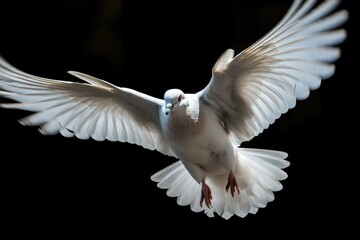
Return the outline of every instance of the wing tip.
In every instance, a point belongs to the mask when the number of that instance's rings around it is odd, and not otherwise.
[[[68,71],[67,72],[67,73],[73,76],[82,80],[87,81],[85,78],[90,77],[89,75],[76,71],[70,70]]]
[[[343,9],[339,11],[339,15],[340,13],[343,17],[344,21],[347,21],[349,18],[349,14],[348,10],[344,9]]]
[[[67,72],[67,73],[75,77],[80,78],[81,75],[83,75],[79,72],[71,70],[70,70],[68,71]]]
[[[29,125],[28,120],[27,118],[21,118],[23,119],[19,119],[18,121],[21,125],[25,126],[28,126]]]
[[[10,108],[9,104],[3,103],[5,104],[0,104],[0,108],[10,109],[8,108]],[[0,96],[2,96],[1,94]]]
[[[38,127],[38,132],[42,134],[42,135],[46,135],[46,134],[45,130],[41,127],[39,129]]]
[[[213,68],[213,72],[218,72],[222,70],[226,64],[227,64],[233,59],[235,51],[232,49],[230,48],[224,51],[224,52],[219,58],[216,62]]]

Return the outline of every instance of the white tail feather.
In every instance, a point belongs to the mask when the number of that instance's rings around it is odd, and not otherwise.
[[[222,175],[215,178],[208,178],[207,183],[211,189],[213,198],[212,203],[212,208],[208,208],[204,203],[202,207],[200,205],[201,185],[194,180],[181,162],[181,161],[176,162],[151,176],[152,181],[158,182],[158,188],[167,189],[167,195],[171,197],[177,197],[177,203],[182,206],[189,205],[194,212],[204,211],[209,217],[213,217],[215,213],[227,220],[234,215],[244,217],[249,213],[255,214],[259,208],[265,207],[267,203],[274,200],[274,196],[273,191],[278,191],[282,189],[282,185],[279,181],[287,178],[287,174],[282,169],[289,166],[289,162],[284,160],[288,155],[284,152],[269,150],[242,148],[237,148],[238,160],[237,167],[234,172],[240,187],[240,194],[235,194],[233,198],[230,193],[226,192],[225,188],[227,181],[227,175]]]

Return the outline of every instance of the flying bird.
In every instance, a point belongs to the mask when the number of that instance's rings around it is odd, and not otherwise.
[[[211,79],[205,88],[193,94],[185,93],[179,89],[171,89],[166,91],[163,99],[150,96],[132,89],[116,86],[108,82],[80,72],[69,71],[70,74],[84,81],[83,83],[50,79],[32,75],[17,69],[0,57],[0,96],[15,101],[1,104],[2,108],[17,109],[35,112],[19,121],[26,126],[40,126],[39,131],[45,135],[61,134],[66,137],[75,137],[82,139],[106,140],[132,143],[178,159],[176,162],[151,176],[159,188],[167,189],[167,196],[176,197],[178,205],[189,205],[194,212],[203,212],[211,218],[216,214],[228,220],[233,214],[243,218],[249,213],[254,214],[274,199],[274,192],[283,189],[280,181],[286,179],[288,175],[282,170],[288,166],[287,153],[281,151],[247,148],[241,147],[242,142],[249,141],[259,134],[283,114],[295,106],[296,101],[308,98],[310,91],[319,88],[322,80],[331,77],[335,70],[333,63],[340,57],[340,50],[336,46],[346,39],[346,31],[339,28],[348,18],[347,10],[335,11],[340,1],[330,0],[317,4],[315,0],[295,0],[281,21],[262,38],[235,56],[233,49],[228,49],[222,54],[213,67]]]

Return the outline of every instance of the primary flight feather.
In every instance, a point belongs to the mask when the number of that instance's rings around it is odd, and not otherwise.
[[[282,169],[288,167],[287,154],[279,151],[243,148],[239,147],[242,142],[250,140],[259,134],[284,113],[295,106],[296,100],[307,99],[310,91],[320,87],[321,80],[331,77],[335,71],[333,63],[340,57],[340,50],[335,46],[346,39],[346,31],[337,28],[347,20],[349,14],[344,10],[332,13],[339,3],[339,0],[329,0],[317,5],[315,0],[295,0],[285,16],[271,31],[251,46],[235,56],[233,49],[226,50],[214,65],[210,82],[204,89],[194,94],[186,94],[177,88],[166,91],[163,100],[127,88],[119,87],[107,82],[82,73],[72,71],[68,72],[88,83],[80,83],[48,79],[28,74],[13,67],[0,57],[0,96],[16,101],[16,103],[2,103],[1,107],[37,112],[19,121],[24,125],[40,126],[40,133],[47,135],[59,133],[66,137],[76,137],[82,139],[92,138],[99,141],[106,140],[134,143],[148,149],[157,151],[180,160],[155,174],[150,178],[158,183],[158,187],[166,189],[169,196],[177,197],[178,205],[189,205],[194,212],[204,211],[210,217],[216,213],[226,219],[234,215],[244,217],[249,213],[255,213],[274,199],[274,192],[282,189],[281,181],[288,176]]]

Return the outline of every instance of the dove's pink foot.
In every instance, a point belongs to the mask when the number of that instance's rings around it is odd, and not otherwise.
[[[210,187],[205,183],[205,179],[202,180],[201,189],[201,193],[200,206],[202,207],[203,202],[205,201],[206,206],[209,208],[211,208],[211,202],[212,198],[211,191]]]
[[[226,191],[228,191],[230,187],[230,189],[232,197],[234,197],[235,189],[237,190],[238,194],[240,193],[238,184],[235,176],[231,170],[228,177],[228,182],[226,186]]]

